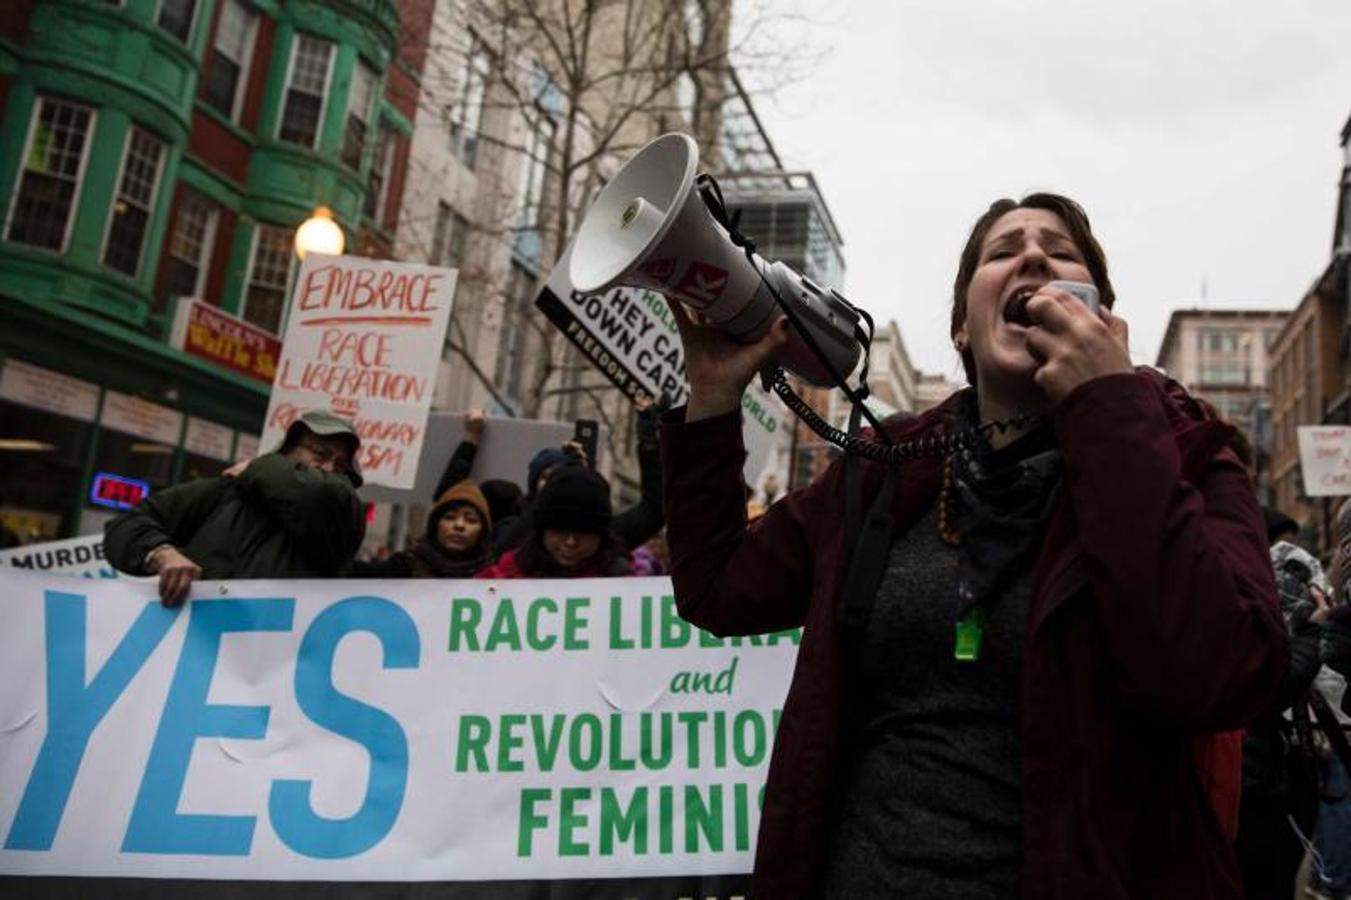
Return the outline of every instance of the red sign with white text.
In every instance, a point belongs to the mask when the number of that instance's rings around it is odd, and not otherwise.
[[[274,335],[199,299],[184,298],[179,301],[170,338],[171,345],[187,353],[268,384],[272,384],[283,343]]]

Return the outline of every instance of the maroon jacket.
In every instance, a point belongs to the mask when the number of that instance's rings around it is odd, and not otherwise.
[[[1240,727],[1266,709],[1274,698],[1289,656],[1259,511],[1246,472],[1227,448],[1228,426],[1194,421],[1182,412],[1185,395],[1150,370],[1099,378],[1081,386],[1055,408],[1051,418],[1066,462],[1063,489],[1035,569],[1025,642],[1022,695],[1024,898],[1073,900],[1241,898],[1236,862],[1208,801],[1191,746],[1195,735]],[[843,467],[839,461],[809,486],[786,497],[748,528],[745,514],[739,415],[734,413],[685,425],[676,413],[663,428],[666,509],[676,597],[682,616],[717,634],[750,634],[806,625],[771,762],[756,856],[753,895],[759,900],[813,897],[822,871],[847,687],[837,615],[846,574]],[[941,460],[929,459],[903,464],[894,508],[898,535],[913,524],[937,498]],[[953,400],[921,417],[885,423],[897,439],[939,433],[952,425]],[[865,462],[862,498],[876,496],[883,469]]]

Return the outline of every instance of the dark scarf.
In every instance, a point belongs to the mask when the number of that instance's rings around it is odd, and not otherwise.
[[[411,549],[411,565],[413,577],[469,578],[488,564],[487,541],[484,534],[473,549],[463,554],[453,554],[448,550],[424,537],[418,539]]]
[[[953,476],[958,508],[958,526],[961,536],[959,555],[959,618],[976,605],[994,604],[1030,565],[1040,550],[1058,493],[1064,463],[1050,424],[1044,423],[996,452],[987,443],[959,452],[953,462]],[[974,401],[964,404],[959,415],[965,428],[976,424]]]
[[[524,575],[535,578],[616,577],[632,575],[632,564],[628,552],[618,540],[611,535],[605,536],[595,555],[574,569],[565,569],[552,558],[543,546],[543,532],[533,530],[529,537],[516,551],[517,566]]]

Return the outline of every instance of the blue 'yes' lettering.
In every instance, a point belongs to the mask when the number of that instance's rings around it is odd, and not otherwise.
[[[86,624],[87,597],[53,590],[44,592],[45,648],[47,663],[47,731],[5,843],[6,850],[49,850],[93,731],[173,625],[179,610],[163,609],[159,603],[148,603],[90,683],[85,682]]]
[[[319,726],[363,745],[371,756],[370,775],[361,807],[350,818],[330,819],[316,814],[310,801],[312,781],[286,778],[272,783],[268,810],[277,836],[295,852],[321,859],[348,858],[376,846],[390,831],[399,815],[407,783],[409,755],[406,733],[389,714],[336,691],[331,673],[337,645],[350,633],[365,630],[381,640],[384,669],[417,668],[421,645],[413,619],[397,604],[379,597],[352,597],[325,609],[307,629],[297,656],[295,690],[299,708]],[[177,811],[194,745],[199,737],[264,738],[271,708],[206,703],[223,635],[230,632],[285,632],[293,627],[295,601],[291,597],[193,601],[184,643],[124,839],[123,852],[243,856],[250,852],[257,817],[240,815],[181,814]],[[87,598],[82,595],[47,590],[45,597],[48,729],[4,846],[11,850],[50,850],[92,733],[169,631],[180,612],[148,603],[92,680],[85,684]]]
[[[283,779],[273,783],[269,799],[269,816],[279,838],[290,848],[309,857],[333,859],[354,856],[374,846],[388,834],[399,815],[406,786],[409,760],[407,737],[396,719],[381,710],[339,693],[332,684],[333,657],[340,640],[354,631],[369,631],[382,642],[384,668],[417,668],[421,646],[415,624],[401,606],[379,597],[352,597],[327,608],[310,624],[299,650],[295,681],[296,700],[306,715],[318,725],[363,745],[372,757],[367,788],[361,807],[348,819],[329,819],[314,812],[310,800],[311,780]]]
[[[179,814],[177,808],[195,740],[202,737],[228,737],[254,740],[265,737],[270,707],[208,704],[206,700],[223,633],[245,631],[290,631],[296,602],[290,598],[193,601],[184,645],[147,764],[122,847],[124,852],[248,855],[255,824],[255,816]]]

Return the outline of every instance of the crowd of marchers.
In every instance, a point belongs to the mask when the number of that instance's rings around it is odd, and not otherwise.
[[[609,485],[576,442],[541,449],[530,459],[524,486],[503,479],[472,480],[473,468],[487,420],[479,409],[467,412],[464,438],[455,449],[429,503],[425,532],[404,549],[371,561],[357,558],[365,536],[366,506],[356,491],[364,482],[357,463],[360,439],[350,421],[316,409],[299,415],[274,451],[235,464],[217,477],[196,480],[159,491],[107,524],[104,550],[111,563],[126,574],[157,576],[160,600],[168,607],[184,603],[195,581],[255,578],[573,578],[663,574],[666,570],[656,409],[648,406],[636,418],[642,494],[636,506],[615,514]]]
[[[751,634],[806,626],[770,764],[753,874],[755,896],[780,898],[928,896],[996,897],[1225,898],[1351,897],[1351,751],[1347,739],[1351,708],[1351,502],[1338,515],[1339,542],[1330,575],[1297,543],[1292,521],[1272,511],[1263,525],[1240,435],[1168,378],[1131,367],[1102,252],[1078,204],[1051,194],[995,203],[973,229],[954,284],[953,337],[972,385],[920,417],[897,416],[881,424],[893,441],[926,441],[1003,422],[980,443],[946,445],[945,456],[896,468],[846,457],[751,521],[742,474],[740,405],[744,387],[787,336],[781,322],[759,343],[745,346],[676,309],[692,390],[684,409],[640,411],[641,502],[615,515],[609,485],[576,444],[538,449],[521,484],[471,478],[485,419],[475,411],[432,497],[425,531],[408,548],[376,561],[358,560],[366,520],[353,424],[323,411],[302,414],[275,450],[209,478],[156,492],[106,527],[105,556],[125,573],[157,576],[161,602],[182,605],[198,578],[597,578],[670,572],[681,616],[717,634]],[[1104,308],[1094,313],[1056,285],[1057,279],[1098,285]],[[1018,409],[1045,413],[1013,427]],[[660,536],[669,517],[670,561]]]

